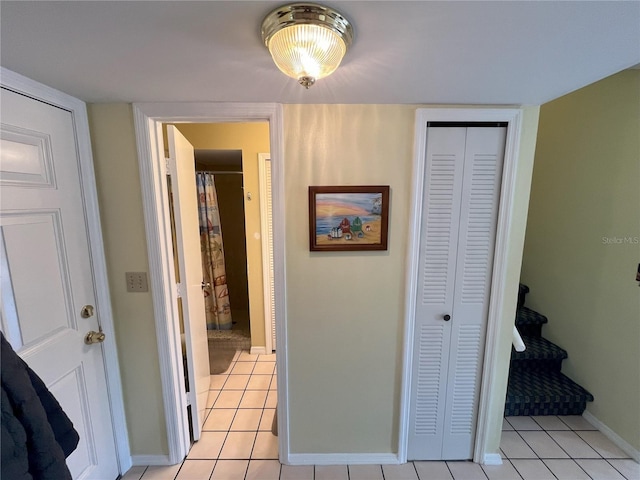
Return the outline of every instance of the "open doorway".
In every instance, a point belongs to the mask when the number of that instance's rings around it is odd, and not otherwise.
[[[283,150],[284,144],[282,107],[274,104],[162,103],[134,104],[134,109],[146,230],[150,264],[150,280],[157,326],[156,330],[168,436],[169,462],[176,463],[184,459],[190,447],[188,418],[185,409],[190,400],[184,393],[184,380],[177,302],[178,293],[176,289],[171,247],[171,234],[167,219],[168,203],[162,137],[162,124],[181,122],[219,123],[224,122],[268,122],[272,173],[271,189],[273,205],[274,289],[276,336],[278,341],[277,383],[278,449],[280,462],[289,462],[287,366],[287,343],[285,257],[284,182]]]
[[[256,152],[269,149],[269,123],[236,124],[182,124],[165,126],[170,192],[170,211],[175,233],[173,254],[181,290],[190,291],[192,284],[201,280],[184,281],[191,274],[181,265],[191,257],[185,253],[189,250],[198,256],[197,265],[202,283],[200,296],[179,298],[180,329],[186,344],[183,350],[185,383],[191,402],[187,409],[192,440],[206,443],[224,433],[225,437],[220,456],[233,452],[251,436],[255,450],[244,452],[248,458],[277,459],[278,452],[275,425],[277,397],[274,356],[272,352],[271,324],[267,322],[264,305],[273,305],[273,291],[263,287],[270,272],[262,268],[264,257],[273,258],[272,244],[262,242],[261,236],[271,238],[271,229],[264,234],[263,203],[271,204],[271,194],[260,188],[259,181],[265,154]],[[187,457],[203,455],[202,448],[194,446]],[[204,309],[195,309],[192,302],[204,304]],[[263,329],[255,328],[252,319]]]
[[[217,351],[232,350],[251,350],[251,335],[248,280],[244,196],[244,179],[242,161],[242,150],[212,150],[195,149],[195,167],[198,192],[201,198],[199,204],[203,265],[206,320],[209,342],[210,356]],[[224,361],[228,356],[212,357],[211,373],[225,372]],[[208,242],[207,230],[219,227],[215,243]],[[205,224],[210,215],[214,217],[215,226]]]
[[[268,122],[225,122],[221,123],[179,123],[174,125],[194,148],[196,170],[212,172],[211,183],[217,195],[218,210],[222,232],[220,239],[224,246],[225,275],[222,279],[228,287],[230,315],[218,321],[207,321],[209,333],[218,337],[231,337],[236,342],[241,340],[240,332],[251,338],[250,348],[252,354],[270,354],[273,347],[271,340],[271,324],[265,321],[269,314],[265,305],[270,305],[273,294],[264,288],[268,283],[268,273],[264,266],[264,259],[272,256],[262,241],[268,237],[262,218],[263,208],[271,198],[261,187],[261,156],[270,151],[270,128]]]

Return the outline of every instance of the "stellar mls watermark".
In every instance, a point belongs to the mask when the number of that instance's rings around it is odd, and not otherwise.
[[[612,237],[603,236],[601,239],[603,245],[640,245],[640,236],[610,236]]]

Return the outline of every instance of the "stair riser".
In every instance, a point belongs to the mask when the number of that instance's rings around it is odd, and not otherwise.
[[[510,369],[513,371],[554,371],[561,372],[562,359],[552,360],[539,360],[525,359],[523,360],[512,360],[510,364]]]
[[[525,403],[506,403],[504,416],[532,416],[555,415],[582,415],[582,414],[586,408],[586,402],[565,402],[557,404]]]
[[[526,297],[528,292],[524,291],[521,289],[519,290],[518,299],[518,308],[520,308],[524,306],[526,301]]]
[[[528,336],[541,337],[542,325],[521,325],[517,327],[519,332],[521,336]]]

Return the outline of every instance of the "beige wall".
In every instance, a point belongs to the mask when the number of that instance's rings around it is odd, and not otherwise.
[[[176,126],[192,145],[198,149],[242,150],[243,178],[245,193],[244,199],[247,263],[249,272],[248,281],[251,335],[252,347],[265,346],[264,302],[262,272],[262,251],[260,217],[259,179],[258,174],[258,153],[269,153],[269,124],[264,122],[247,123],[199,124],[176,124]],[[247,193],[252,193],[252,201],[247,200]]]
[[[284,105],[286,255],[290,413],[290,440],[292,453],[392,453],[397,451],[402,367],[406,262],[411,195],[415,106],[389,105]],[[92,105],[93,133],[104,228],[107,238],[109,273],[113,280],[113,303],[125,308],[133,299],[119,288],[119,276],[146,256],[138,175],[130,107],[121,105]],[[391,186],[389,237],[389,250],[381,252],[308,252],[308,185],[359,185],[380,184]],[[499,368],[491,390],[489,448],[496,453],[498,448],[517,291],[537,121],[538,108],[524,109],[522,138],[517,167],[517,192],[511,217],[513,226],[507,253],[509,284],[513,284],[504,301],[499,329]],[[152,307],[149,298],[137,323],[123,317],[116,322],[123,341],[119,346],[122,364],[131,368],[136,379],[148,373],[146,390],[139,389],[134,381],[125,380],[125,398],[128,413],[144,409],[149,398],[161,398],[155,335],[141,345],[126,342],[126,335],[142,327],[153,332]],[[130,430],[140,429],[147,439],[155,435],[166,441],[165,425],[148,416],[130,423]],[[151,452],[136,440],[133,453],[163,453],[164,443]],[[140,246],[135,259],[121,260],[117,254],[128,255],[131,241]],[[122,172],[130,173],[126,191],[117,190]],[[117,164],[112,178],[101,173]],[[121,142],[120,130],[126,130],[127,142]],[[202,149],[197,138],[192,137],[192,143]]]
[[[122,379],[124,400],[131,450],[133,455],[160,455],[168,453],[168,448],[162,396],[156,334],[151,293],[126,293],[125,272],[148,272],[148,261],[132,109],[129,104],[101,104],[88,106],[88,111],[107,266]]]
[[[528,300],[533,308],[548,316],[549,324],[542,329],[545,336],[567,350],[570,357],[563,364],[563,371],[591,392],[595,398],[587,410],[635,448],[640,450],[640,378],[639,369],[640,347],[640,299],[635,275],[640,256],[640,71],[632,70],[623,72],[542,106],[522,276],[522,280],[532,288]]]
[[[415,106],[285,105],[284,110],[285,152],[285,193],[289,377],[290,399],[290,440],[292,453],[379,453],[396,451],[403,332],[405,268],[411,187],[412,155]],[[388,251],[378,252],[309,252],[308,225],[308,185],[374,185],[378,184],[391,186]]]

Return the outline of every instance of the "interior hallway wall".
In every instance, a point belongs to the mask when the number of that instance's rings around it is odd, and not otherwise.
[[[286,286],[289,341],[290,440],[293,453],[392,453],[397,451],[402,367],[407,237],[409,233],[415,105],[284,105],[285,158]],[[121,366],[123,370],[123,388],[133,454],[166,455],[166,425],[164,421],[153,308],[150,294],[133,294],[124,292],[124,271],[147,271],[147,255],[131,105],[89,105],[100,204]],[[391,186],[389,250],[384,252],[308,252],[308,185],[356,185],[382,184]],[[537,124],[538,107],[523,108],[523,134],[518,155],[516,197],[509,217],[513,227],[506,251],[509,289],[506,293],[498,330],[499,363],[492,375],[489,412],[489,449],[498,449],[517,292]],[[210,147],[190,138],[196,148],[237,149],[233,146]],[[248,185],[249,191],[258,192],[257,175]],[[269,151],[268,144],[256,148],[255,160],[259,151]],[[256,211],[259,219],[259,204],[246,201]],[[247,226],[249,236],[260,230]]]
[[[290,407],[290,442],[293,453],[397,453],[398,438],[406,292],[406,265],[412,196],[415,105],[284,105],[285,147],[285,192],[289,381]],[[390,185],[389,241],[387,252],[310,252],[308,236],[308,185]],[[538,107],[523,108],[523,129],[516,169],[517,187],[512,210],[508,214],[513,226],[506,251],[509,290],[498,310],[502,312],[498,327],[499,362],[492,375],[488,443],[493,452],[498,452],[517,295],[538,116]]]
[[[142,200],[132,108],[130,104],[88,104],[88,113],[106,259],[114,322],[122,380],[124,402],[131,450],[134,455],[168,455],[168,447],[162,395],[156,332],[151,292],[126,292],[125,271],[149,272]]]
[[[568,351],[569,358],[563,362],[563,371],[592,393],[596,399],[586,409],[636,449],[640,451],[640,369],[640,300],[636,273],[640,256],[640,70],[627,70],[546,104],[542,106],[521,280],[532,288],[527,300],[534,309],[548,316],[550,322],[544,328],[544,335]]]

